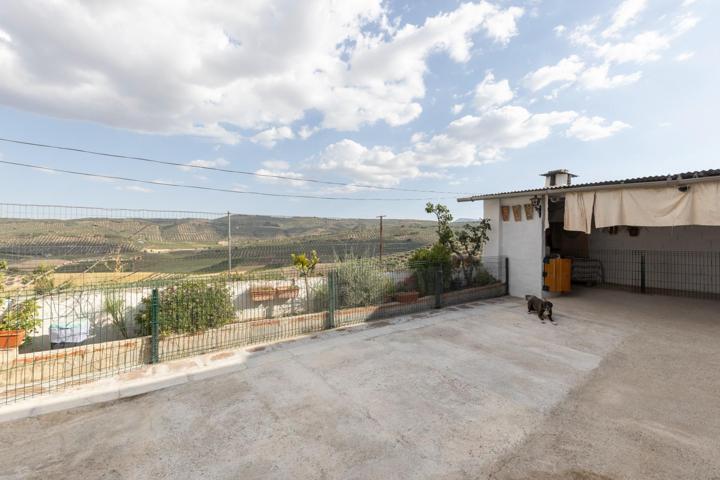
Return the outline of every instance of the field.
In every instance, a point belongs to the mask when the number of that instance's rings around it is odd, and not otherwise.
[[[324,264],[352,256],[372,257],[380,254],[378,220],[362,219],[335,219],[312,217],[284,217],[232,215],[230,219],[232,248],[228,252],[228,217],[200,218],[104,218],[96,217],[63,219],[23,218],[0,218],[0,259],[7,260],[15,283],[41,265],[52,268],[56,281],[74,284],[111,281],[125,283],[174,274],[211,274],[227,271],[230,256],[234,273],[290,266],[292,253],[316,251]],[[431,243],[435,236],[435,223],[431,221],[389,219],[384,221],[383,254],[389,258],[399,258]]]

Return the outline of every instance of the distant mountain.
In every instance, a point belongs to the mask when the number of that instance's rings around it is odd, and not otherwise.
[[[473,223],[478,222],[478,219],[470,218],[460,218],[455,220],[454,219],[453,223],[464,224],[469,223]]]
[[[10,245],[113,245],[123,244],[132,250],[148,248],[194,248],[216,245],[227,240],[228,217],[213,218],[83,218],[66,220],[48,219],[0,219],[0,252]],[[265,241],[270,243],[292,241],[308,238],[343,241],[379,238],[379,222],[375,219],[335,219],[316,217],[282,217],[255,215],[232,215],[230,220],[233,243]],[[384,238],[388,241],[398,241],[428,239],[434,235],[435,222],[420,220],[384,219]]]

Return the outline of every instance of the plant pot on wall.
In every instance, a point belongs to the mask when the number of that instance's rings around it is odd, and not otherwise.
[[[19,347],[23,342],[25,338],[26,332],[23,330],[4,330],[0,332],[0,349],[11,349]]]
[[[275,292],[278,299],[290,299],[297,298],[300,290],[299,286],[293,285],[287,286],[280,286],[275,289]]]
[[[251,300],[257,302],[273,300],[275,296],[275,288],[271,287],[256,287],[250,289]]]
[[[502,220],[507,222],[508,220],[509,222],[510,211],[510,207],[508,206],[501,206],[501,210]]]
[[[513,205],[512,208],[514,220],[519,223],[522,219],[522,206],[520,205]]]
[[[534,216],[534,208],[532,204],[524,204],[523,206],[524,208],[526,220],[532,220]]]
[[[419,291],[409,291],[407,292],[400,292],[396,293],[395,297],[397,302],[402,303],[413,303],[417,301],[419,297]]]

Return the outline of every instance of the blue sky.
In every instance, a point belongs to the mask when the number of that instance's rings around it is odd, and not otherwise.
[[[486,193],[540,185],[539,172],[566,167],[587,181],[717,168],[718,134],[711,133],[720,101],[716,19],[720,3],[708,0],[601,0],[590,2],[541,0],[480,2],[282,1],[248,1],[241,10],[232,2],[210,1],[199,10],[194,2],[148,2],[132,6],[116,0],[91,4],[45,1],[0,4],[0,137],[272,174],[415,189]],[[254,214],[424,218],[423,200],[384,202],[271,198],[94,180],[0,164],[0,202],[218,211]],[[192,170],[0,143],[0,160],[144,179],[236,189],[308,195],[442,199],[454,196],[335,187]],[[446,199],[457,217],[478,217],[481,204],[459,204]]]

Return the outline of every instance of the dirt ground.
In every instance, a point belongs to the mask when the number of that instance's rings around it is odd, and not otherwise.
[[[580,479],[720,479],[720,319],[717,302],[641,295],[592,289],[554,300],[557,325],[543,324],[526,312],[521,300],[508,297],[449,308],[408,319],[396,319],[346,331],[327,332],[315,338],[275,345],[254,356],[241,372],[160,391],[133,399],[4,424],[0,430],[0,478],[281,478]]]

